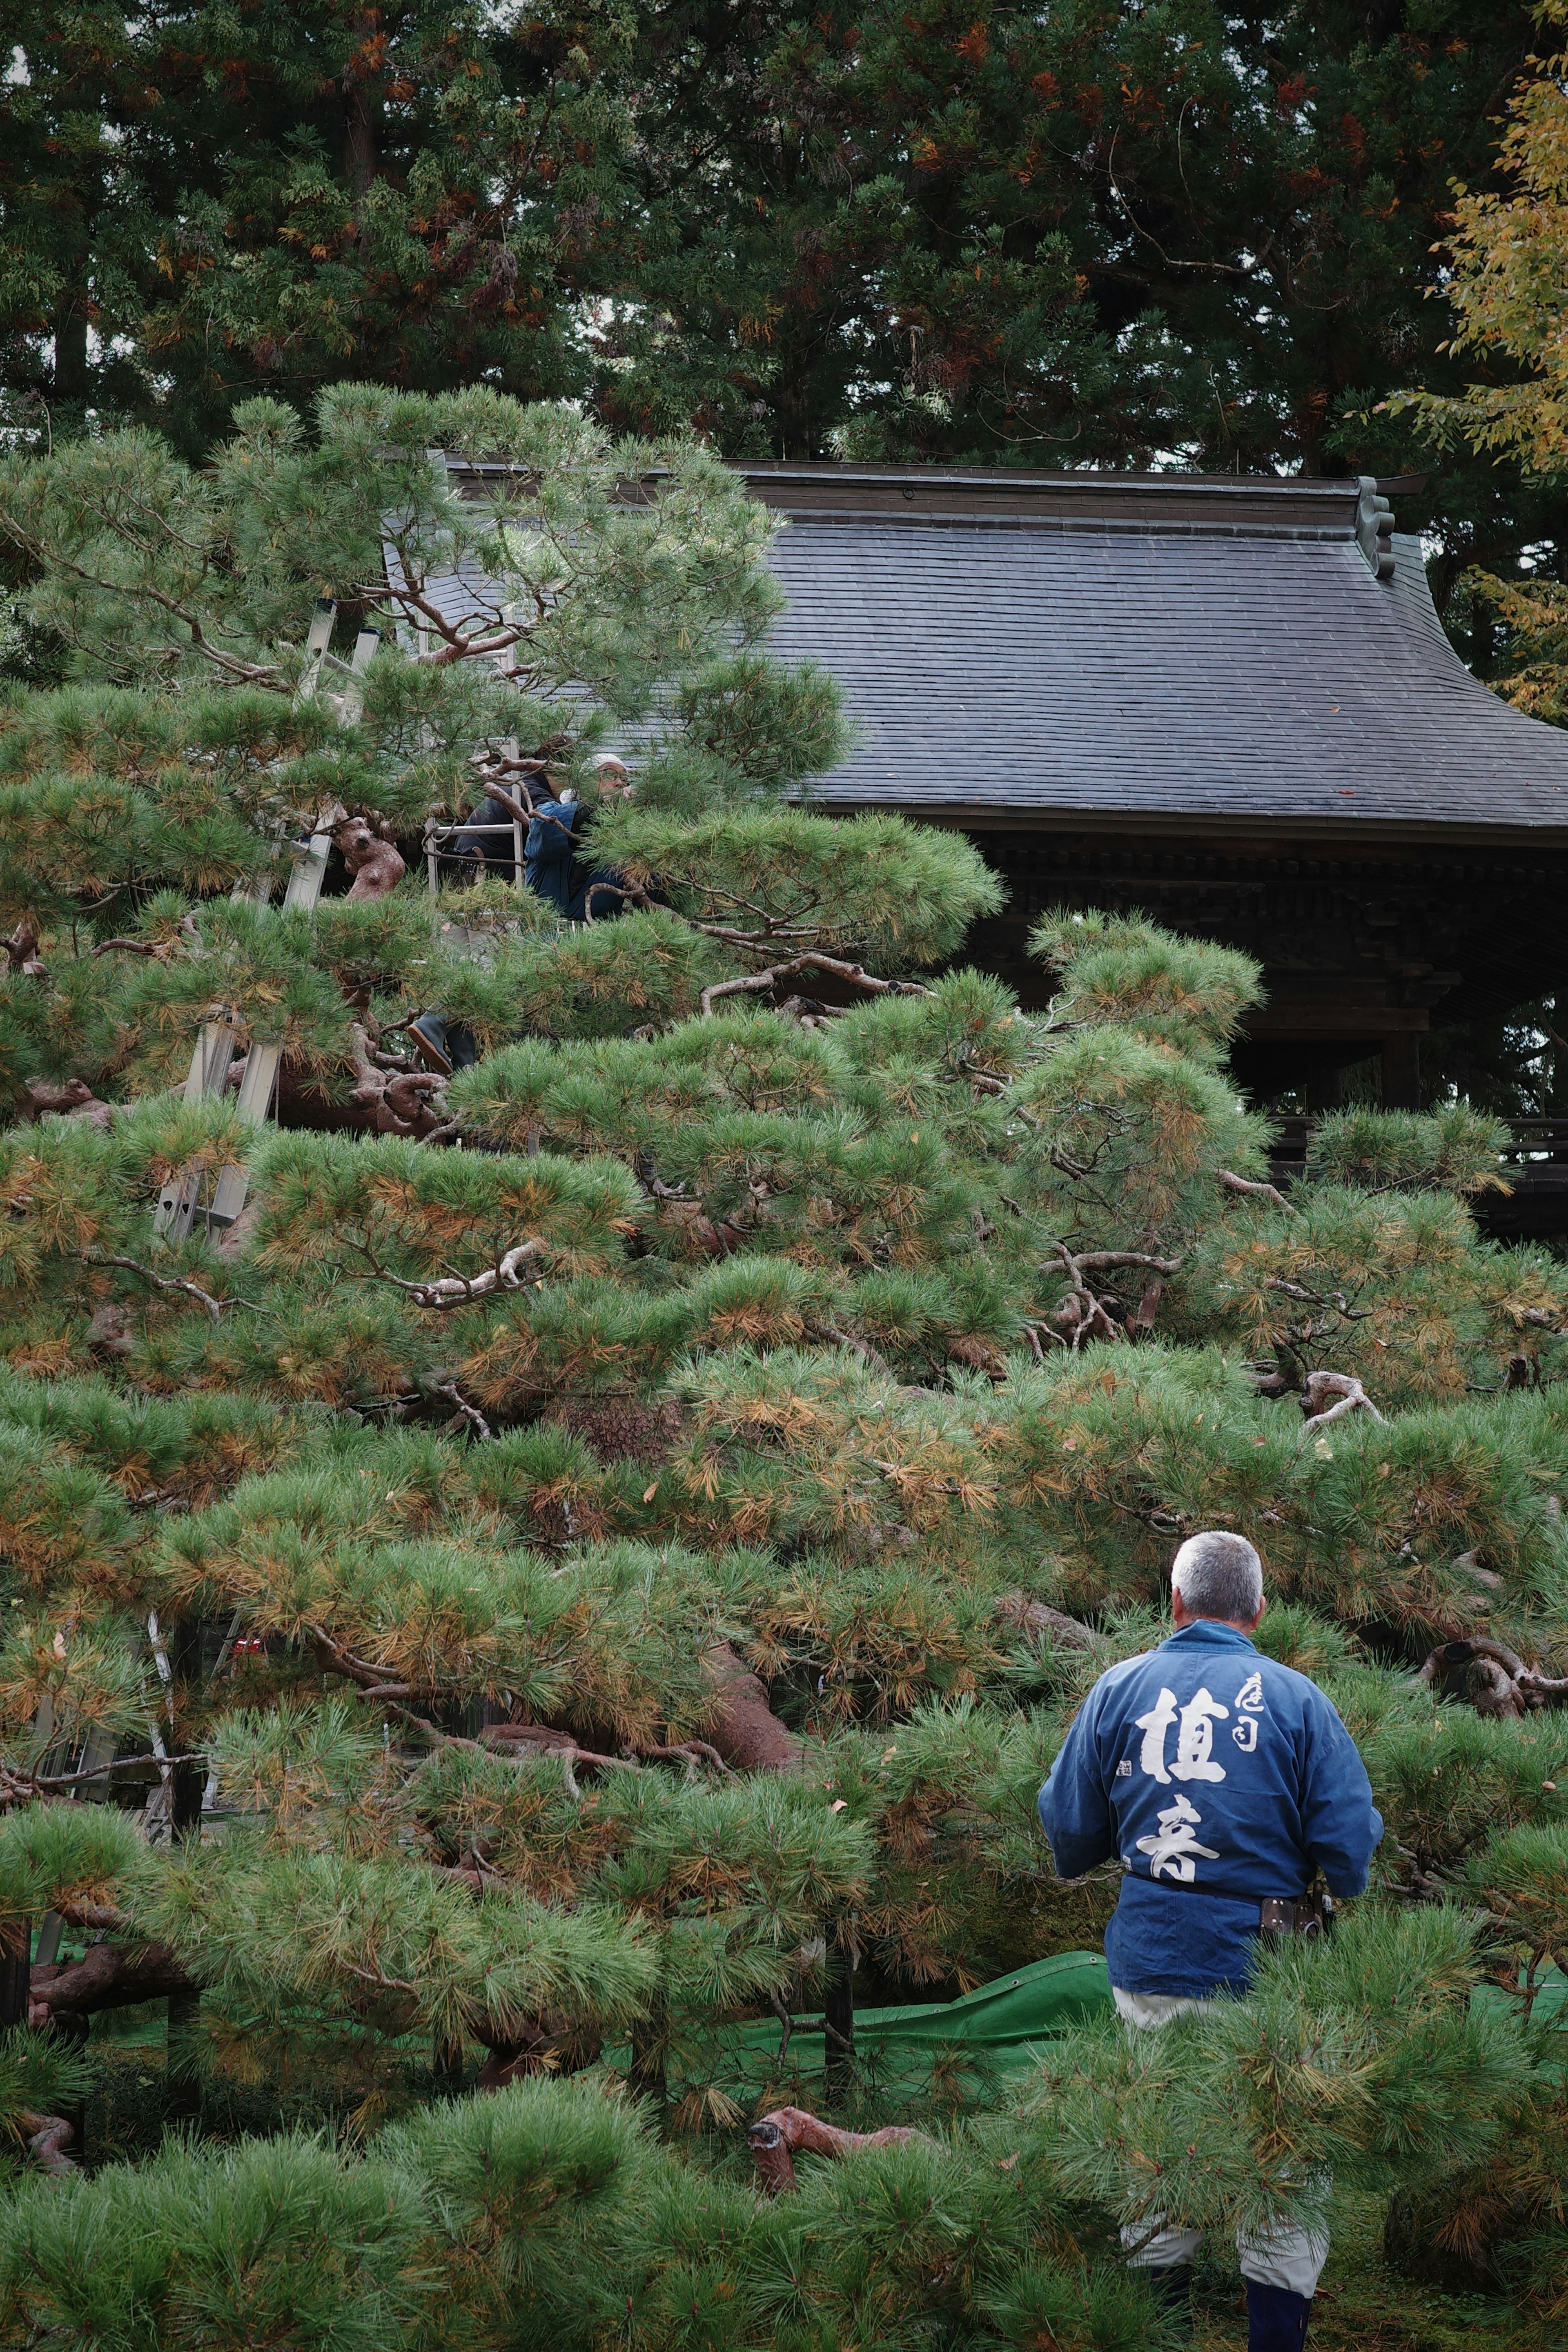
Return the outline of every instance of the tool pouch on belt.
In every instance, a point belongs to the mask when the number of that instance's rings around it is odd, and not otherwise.
[[[1296,1900],[1270,1899],[1261,1902],[1259,1923],[1263,1934],[1279,1937],[1296,1936],[1321,1938],[1331,1931],[1334,1911],[1333,1898],[1326,1893],[1312,1893]]]

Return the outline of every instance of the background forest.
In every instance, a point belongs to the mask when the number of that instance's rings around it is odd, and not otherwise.
[[[1528,16],[986,10],[786,18],[763,10],[14,12],[2,221],[8,434],[0,503],[13,614],[0,721],[0,2340],[21,2347],[202,2347],[1136,2352],[1165,2327],[1118,2260],[1117,2225],[1172,2208],[1212,2229],[1199,2336],[1238,2341],[1234,2227],[1329,2210],[1337,2249],[1313,2320],[1326,2347],[1554,2346],[1568,2321],[1563,1947],[1568,1938],[1568,1269],[1477,1232],[1499,1135],[1472,1104],[1325,1118],[1288,1197],[1225,1055],[1259,982],[1246,958],[1134,921],[1047,918],[1032,943],[1057,992],[1036,1015],[962,958],[997,885],[956,836],[810,806],[843,735],[833,681],[771,660],[770,521],[720,460],[742,453],[1415,471],[1459,641],[1523,696],[1554,656],[1563,98]],[[1259,1545],[1274,1600],[1259,1639],[1329,1689],[1363,1750],[1387,1826],[1372,1887],[1326,1947],[1270,1952],[1249,1997],[1131,2044],[1108,2019],[1095,1948],[1116,1885],[1054,1879],[1033,1801],[1083,1691],[1107,1663],[1156,1641],[1173,1545],[1215,1521]],[[424,878],[425,827],[571,785],[605,742],[637,745],[637,795],[596,813],[592,849],[622,911],[574,926],[493,871]],[[1028,2049],[932,2022],[985,1985],[1034,2002]],[[457,572],[488,584],[465,619],[431,591]],[[488,469],[467,499],[431,452]]]
[[[12,426],[62,436],[85,417],[157,422],[184,456],[202,457],[245,396],[266,392],[301,407],[334,379],[436,392],[481,378],[516,396],[586,398],[611,429],[657,434],[692,425],[727,456],[946,457],[1039,467],[1180,461],[1214,470],[1427,472],[1430,446],[1378,404],[1405,384],[1455,393],[1463,381],[1437,286],[1457,182],[1484,184],[1493,169],[1500,115],[1541,34],[1528,6],[1301,6],[1256,16],[1189,0],[1023,11],[974,0],[796,12],[763,0],[487,9],[334,0],[168,8],[13,4],[5,152],[0,162],[0,372]],[[1436,534],[1438,605],[1473,562],[1507,574],[1527,546],[1555,574],[1559,501],[1517,467],[1458,453],[1400,520]],[[1454,616],[1470,657],[1489,664],[1496,621],[1465,597]]]

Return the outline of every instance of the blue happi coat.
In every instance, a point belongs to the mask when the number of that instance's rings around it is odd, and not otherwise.
[[[621,869],[607,866],[588,866],[584,860],[593,813],[586,803],[552,800],[537,804],[525,841],[525,878],[529,887],[570,921],[582,922],[587,914],[599,920],[613,919],[623,911]]]
[[[556,907],[563,916],[572,917],[574,897],[581,894],[581,878],[574,874],[574,859],[581,845],[588,813],[586,803],[550,800],[538,803],[527,833],[525,845],[525,878],[530,888]]]
[[[1110,1668],[1087,1697],[1038,1798],[1039,1813],[1059,1874],[1074,1878],[1118,1855],[1127,1875],[1104,1941],[1112,1985],[1130,1990],[1198,1997],[1245,1987],[1256,1947],[1261,1900],[1300,1897],[1320,1869],[1336,1896],[1361,1893],[1383,1828],[1361,1758],[1331,1701],[1306,1677],[1261,1655],[1239,1629],[1201,1619],[1149,1653]]]

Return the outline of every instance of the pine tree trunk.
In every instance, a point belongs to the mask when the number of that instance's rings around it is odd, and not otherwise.
[[[103,193],[100,176],[90,172],[75,192],[78,207],[74,248],[64,265],[65,282],[58,298],[52,320],[54,360],[50,397],[53,404],[85,407],[89,399],[89,334],[92,306],[90,289],[97,217]]]
[[[847,1934],[849,1923],[830,1923],[826,1939],[827,1970],[824,2001],[825,2038],[824,2095],[828,2105],[843,2105],[851,2092],[855,2080],[854,2037],[853,1948],[835,1932],[841,1927]]]
[[[201,2088],[196,2059],[196,2046],[201,1999],[199,1990],[170,1993],[167,2005],[166,2049],[166,2116],[171,2121],[196,2120],[201,2111]]]
[[[0,1945],[0,2032],[25,2025],[27,2020],[32,1934],[30,1918],[25,1917],[9,1923]]]
[[[85,404],[88,392],[88,322],[86,293],[80,292],[65,298],[55,316],[54,333],[55,355],[53,376],[53,399],[58,404]]]
[[[356,205],[362,208],[358,226],[359,242],[363,253],[369,246],[369,233],[362,210],[379,170],[380,92],[369,86],[362,54],[350,60],[342,78],[344,110],[342,153],[342,170]],[[374,40],[380,15],[373,10],[353,18],[350,30],[362,53]]]
[[[764,1684],[748,1667],[731,1643],[712,1644],[704,1658],[705,1673],[724,1701],[724,1715],[708,1726],[704,1736],[724,1759],[741,1771],[802,1771],[805,1766],[806,1745],[773,1713]]]

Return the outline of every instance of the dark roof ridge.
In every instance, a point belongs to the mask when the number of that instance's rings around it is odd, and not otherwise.
[[[792,527],[863,522],[870,519],[886,527],[932,530],[958,528],[993,531],[1047,531],[1104,538],[1192,537],[1289,541],[1344,541],[1355,537],[1356,507],[1352,503],[1343,515],[1315,522],[1310,520],[1265,521],[1231,517],[1058,514],[1047,511],[1005,513],[959,509],[889,512],[857,506],[780,508]]]
[[[1234,495],[1261,491],[1283,495],[1323,493],[1357,497],[1364,478],[1268,474],[1200,473],[1172,468],[1144,471],[1116,468],[1029,469],[994,466],[870,464],[834,460],[740,460],[731,461],[734,469],[749,480],[769,478],[818,481],[910,484],[952,482],[986,487],[1162,489],[1174,491],[1197,489]],[[1384,495],[1423,488],[1427,478],[1406,476],[1376,482]]]
[[[1353,538],[1373,502],[1386,512],[1388,495],[1423,488],[1426,478],[1320,477],[1098,470],[1031,471],[1005,467],[766,459],[733,462],[733,470],[763,502],[795,520],[852,520],[873,517],[939,526],[955,522],[1034,528],[1273,538]],[[508,478],[512,469],[503,463],[463,461],[447,453],[444,461],[455,478],[477,491],[482,482]],[[664,470],[656,467],[623,484],[622,496],[634,503],[647,495]]]
[[[1426,478],[1241,476],[1104,471],[1025,472],[1009,468],[845,465],[816,461],[754,461],[735,465],[749,490],[775,510],[799,521],[889,520],[933,525],[962,523],[1018,528],[1275,539],[1357,539],[1379,579],[1392,576],[1385,539],[1392,527],[1390,492],[1420,488]]]

